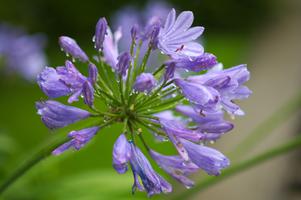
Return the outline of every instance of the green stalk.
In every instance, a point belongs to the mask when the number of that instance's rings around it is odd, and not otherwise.
[[[23,166],[22,166],[18,169],[0,185],[0,195],[4,193],[12,184],[20,178],[28,171],[33,167],[37,165],[38,163],[46,158],[51,155],[52,151],[66,142],[70,140],[70,138],[68,137],[63,137],[54,142],[50,144],[45,148],[41,150],[30,159],[26,162],[25,162]],[[102,128],[103,128],[108,125],[111,124],[114,119],[115,118],[112,118],[105,123],[100,126]]]
[[[255,156],[250,159],[243,161],[237,164],[233,165],[227,169],[224,170],[221,175],[217,177],[211,176],[206,178],[202,181],[196,184],[194,187],[171,198],[169,199],[175,200],[179,200],[188,199],[190,198],[209,187],[221,182],[227,178],[244,171],[249,169],[271,159],[289,152],[297,149],[301,147],[301,136],[297,136],[299,137],[295,138],[288,142],[275,148],[269,150],[256,156]]]
[[[145,70],[146,65],[152,49],[150,45],[143,59],[140,69],[140,73],[144,72]]]
[[[155,72],[153,72],[153,76],[155,76],[166,67],[165,66],[164,64],[162,65],[161,66],[157,68]]]
[[[54,144],[51,144],[47,147],[38,153],[29,160],[21,167],[10,176],[6,181],[1,184],[0,189],[0,194],[1,194],[11,185],[18,179],[23,176],[26,172],[41,161],[51,155],[51,154],[53,150],[69,140],[71,139],[69,138],[63,137],[65,138],[60,138],[60,140],[55,142]]]
[[[230,157],[237,159],[238,158],[242,155],[245,155],[246,153],[251,151],[255,145],[262,141],[273,131],[282,124],[293,114],[299,111],[300,111],[301,103],[301,93],[295,97],[291,99],[280,108],[276,111],[268,118],[261,123],[240,143],[238,144],[230,154]]]

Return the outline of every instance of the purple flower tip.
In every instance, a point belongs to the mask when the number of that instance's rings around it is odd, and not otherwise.
[[[98,74],[98,70],[96,66],[97,65],[92,64],[94,63],[89,63],[89,78],[91,82],[93,85],[97,82]]]
[[[73,58],[76,58],[82,61],[83,62],[87,62],[89,60],[87,55],[85,53],[79,46],[75,40],[69,37],[65,36],[61,36],[59,39],[59,44],[62,50],[66,52],[66,54],[70,54]]]
[[[96,25],[94,40],[95,42],[95,48],[99,51],[103,49],[103,44],[105,37],[105,36],[107,33],[107,22],[105,18],[103,17],[99,19]]]
[[[130,64],[131,58],[131,56],[129,52],[125,52],[121,54],[120,54],[117,59],[118,59],[117,67],[117,71],[120,75],[125,76],[128,68]]]
[[[156,80],[154,76],[150,73],[142,73],[137,77],[134,85],[134,89],[137,91],[142,92],[149,92],[154,88],[156,84]]]
[[[89,81],[86,81],[83,85],[83,93],[82,91],[83,95],[85,104],[90,105],[88,106],[92,107],[94,100],[94,89],[92,85]]]

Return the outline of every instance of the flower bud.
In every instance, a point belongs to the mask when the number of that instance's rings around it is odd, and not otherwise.
[[[137,91],[142,92],[149,92],[153,89],[156,84],[156,80],[152,74],[150,73],[142,73],[137,77],[134,85],[134,89]]]
[[[117,66],[117,71],[120,75],[125,76],[126,74],[126,72],[130,64],[131,58],[130,54],[127,52],[123,52],[125,53],[120,54],[117,59],[118,59],[118,62],[116,66]]]
[[[89,60],[87,55],[85,53],[79,46],[75,40],[69,37],[65,36],[61,36],[59,39],[59,44],[63,51],[65,51],[66,54],[70,54],[73,58],[76,58],[82,61],[83,62],[87,62]]]
[[[89,78],[91,82],[93,85],[97,82],[98,74],[98,70],[96,66],[92,63],[89,63]]]
[[[90,82],[88,81],[86,81],[83,85],[83,92],[84,100],[85,104],[89,105],[91,107],[93,105],[94,99],[94,89]]]
[[[105,18],[103,17],[104,18],[100,18],[97,23],[96,26],[94,40],[95,44],[95,48],[99,51],[103,49],[103,44],[105,36],[107,33],[107,22]]]

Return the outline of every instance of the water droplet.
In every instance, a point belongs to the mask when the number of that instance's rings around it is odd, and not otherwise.
[[[149,124],[147,125],[151,127],[152,125],[153,124]]]
[[[95,42],[95,34],[92,38],[92,42]]]
[[[174,92],[174,94],[172,94],[172,97],[176,97],[177,96]]]
[[[73,56],[72,58],[72,62],[75,62],[76,60]]]
[[[62,48],[59,49],[62,51],[64,51],[64,49]]]
[[[185,185],[186,189],[191,189],[191,186]]]
[[[69,53],[64,54],[67,56],[65,57],[69,57],[70,56]]]
[[[211,139],[210,144],[214,144],[215,142],[216,141],[212,140]]]

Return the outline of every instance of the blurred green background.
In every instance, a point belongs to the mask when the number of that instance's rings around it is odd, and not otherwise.
[[[102,131],[89,145],[78,152],[69,152],[57,157],[52,157],[41,163],[28,173],[24,178],[12,186],[2,198],[10,200],[39,200],[81,199],[85,200],[108,199],[145,199],[146,194],[137,192],[135,196],[131,196],[132,175],[129,171],[126,175],[118,175],[111,166],[112,160],[111,156],[113,143],[120,133],[120,126],[113,126]],[[23,27],[30,33],[44,33],[47,37],[47,54],[49,66],[57,66],[63,64],[65,56],[59,49],[57,42],[59,35],[67,35],[73,37],[87,53],[93,52],[92,37],[94,33],[94,27],[99,17],[105,16],[108,20],[119,10],[130,4],[138,9],[143,9],[149,3],[154,1],[127,0],[88,0],[82,1],[54,0],[50,1],[36,0],[0,0],[0,21]],[[279,18],[282,7],[279,1],[269,0],[186,0],[164,1],[179,11],[190,10],[194,12],[196,26],[200,24],[206,28],[202,38],[206,51],[214,53],[226,67],[248,62],[253,43],[260,32],[264,29],[266,25],[272,23]],[[84,122],[53,132],[47,130],[36,113],[34,102],[46,98],[37,85],[24,80],[16,75],[2,73],[0,79],[0,174],[0,182],[33,153],[38,148],[55,135],[66,135],[69,130],[83,126]],[[149,134],[147,140],[152,141],[151,145],[163,152],[175,152],[169,143],[158,144]],[[183,188],[175,183],[175,190]]]

